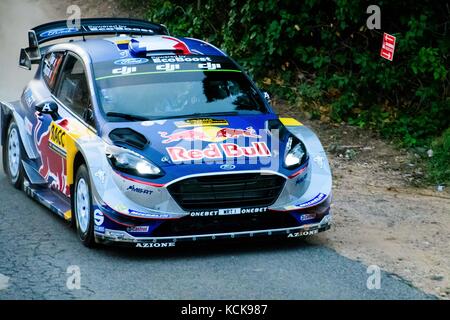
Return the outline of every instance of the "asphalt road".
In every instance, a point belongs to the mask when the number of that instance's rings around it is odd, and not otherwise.
[[[174,249],[136,250],[107,247],[87,249],[77,239],[75,232],[62,220],[40,205],[9,185],[4,173],[0,170],[0,299],[423,299],[431,298],[394,276],[381,272],[381,289],[369,290],[366,285],[368,276],[367,267],[358,262],[350,260],[325,247],[311,245],[306,242],[269,240],[185,245]],[[23,1],[1,0],[0,5],[0,59],[2,66],[0,77],[0,99],[7,100],[17,98],[26,81],[32,77],[32,73],[19,70],[16,66],[20,46],[25,44],[27,28],[58,16],[42,1]],[[66,273],[72,265],[80,270],[80,289],[69,289],[66,282],[72,273]]]

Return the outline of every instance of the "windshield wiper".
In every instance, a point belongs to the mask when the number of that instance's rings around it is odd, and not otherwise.
[[[128,114],[124,113],[116,112],[108,112],[105,114],[109,117],[116,117],[121,118],[132,121],[145,121],[149,120],[149,118],[137,115]]]
[[[152,117],[152,120],[157,120],[181,118],[203,117],[225,116],[236,115],[239,113],[235,111],[231,111],[229,112],[223,112],[203,113],[194,113],[190,114],[178,115],[162,117],[154,119]]]

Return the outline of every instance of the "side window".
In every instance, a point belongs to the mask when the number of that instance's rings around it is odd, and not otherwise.
[[[66,106],[83,119],[92,124],[91,114],[92,115],[90,94],[88,89],[88,85],[85,70],[82,61],[70,54],[67,57],[62,69],[57,92],[56,93],[56,97]]]
[[[55,52],[51,52],[53,53],[48,53],[44,58],[43,63],[43,67],[42,71],[43,75],[43,78],[50,90],[51,92],[54,89],[56,82],[58,71],[63,60],[64,55],[63,53]]]

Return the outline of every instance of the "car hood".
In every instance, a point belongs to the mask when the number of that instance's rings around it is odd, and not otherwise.
[[[273,114],[263,114],[265,115],[226,116],[207,118],[178,118],[174,119],[136,122],[115,122],[107,123],[102,129],[102,136],[106,142],[122,146],[137,152],[160,167],[167,173],[171,171],[170,167],[176,166],[183,175],[226,170],[261,170],[265,168],[279,168],[284,158],[277,155],[284,153],[288,136],[286,128],[282,125],[277,116]],[[273,129],[281,129],[274,132]]]

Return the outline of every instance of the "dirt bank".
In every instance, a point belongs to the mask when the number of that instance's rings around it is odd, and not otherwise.
[[[404,150],[399,150],[370,131],[344,125],[336,125],[307,120],[306,115],[283,103],[274,101],[275,108],[282,114],[295,117],[314,129],[321,139],[329,155],[334,179],[333,189],[334,195],[334,229],[311,239],[312,242],[329,246],[349,258],[359,260],[368,265],[376,265],[409,281],[415,286],[447,300],[450,294],[450,191],[438,192],[432,187],[412,187],[421,179],[423,172],[416,162],[416,156]]]

